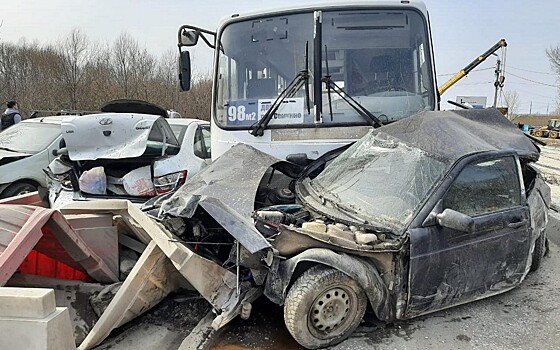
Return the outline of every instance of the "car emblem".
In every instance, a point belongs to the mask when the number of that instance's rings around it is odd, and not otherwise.
[[[106,126],[107,125],[111,125],[112,123],[112,119],[108,118],[101,118],[103,119],[99,120],[99,124],[102,125]]]

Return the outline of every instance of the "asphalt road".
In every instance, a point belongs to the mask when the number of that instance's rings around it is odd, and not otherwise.
[[[529,275],[520,287],[504,294],[442,311],[404,322],[389,325],[379,324],[365,324],[353,337],[333,348],[339,350],[382,349],[416,350],[433,349],[525,349],[560,349],[560,277],[560,248],[552,242],[548,255],[539,270]],[[245,349],[276,350],[301,349],[292,339],[283,325],[282,309],[262,300],[254,305],[251,319],[247,321],[236,320],[213,339],[210,349],[219,350],[238,350]],[[552,235],[552,241],[559,241],[558,231]]]

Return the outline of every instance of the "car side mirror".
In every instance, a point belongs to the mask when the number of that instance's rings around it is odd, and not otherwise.
[[[474,219],[471,217],[462,213],[448,208],[441,213],[436,215],[436,221],[440,226],[463,232],[470,233],[474,232],[475,226]]]
[[[180,87],[182,91],[189,91],[191,86],[191,66],[190,53],[187,51],[180,51],[179,68],[179,75]]]

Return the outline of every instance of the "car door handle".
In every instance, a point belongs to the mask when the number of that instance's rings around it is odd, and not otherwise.
[[[523,220],[515,222],[509,223],[506,225],[510,228],[518,228],[523,226],[527,223],[527,219],[523,219]]]

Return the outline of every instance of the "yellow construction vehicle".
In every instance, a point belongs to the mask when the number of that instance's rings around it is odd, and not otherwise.
[[[507,46],[505,39],[502,39],[499,41],[489,49],[470,63],[464,68],[458,72],[454,75],[447,81],[438,88],[439,94],[441,95],[452,86],[465,76],[499,49]]]
[[[529,134],[538,137],[552,138],[554,139],[559,138],[560,134],[560,119],[550,119],[545,126],[529,128]]]

